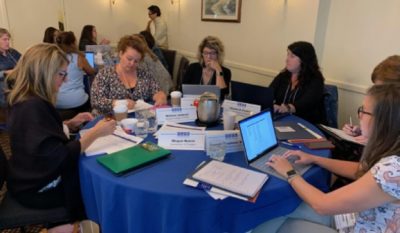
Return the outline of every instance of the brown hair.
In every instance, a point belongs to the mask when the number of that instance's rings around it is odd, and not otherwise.
[[[369,138],[360,160],[361,167],[357,175],[361,176],[365,173],[382,158],[394,155],[400,156],[400,86],[398,83],[392,84],[374,85],[368,90],[367,95],[371,97],[374,103],[374,108],[372,112],[373,121]]]
[[[71,31],[67,31],[69,32],[61,32],[56,38],[56,42],[59,47],[66,53],[68,54],[73,53],[78,53],[78,54],[83,56],[83,53],[80,52],[77,46],[76,42],[76,38],[73,32]]]
[[[0,37],[1,37],[6,34],[7,35],[10,37],[11,37],[11,35],[8,30],[4,28],[0,28]]]
[[[374,84],[378,80],[384,83],[388,83],[399,82],[400,84],[400,56],[396,55],[392,55],[387,58],[378,64],[374,69],[371,76],[371,80]]]
[[[127,48],[129,47],[133,49],[134,49],[141,54],[141,61],[142,61],[147,50],[147,46],[144,40],[140,36],[136,35],[126,35],[119,40],[117,48],[118,50],[118,52],[122,52],[122,53],[126,52]]]

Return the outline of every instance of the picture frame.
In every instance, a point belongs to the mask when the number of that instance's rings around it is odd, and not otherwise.
[[[201,3],[202,4],[201,9],[201,20],[204,21],[231,22],[240,23],[241,17],[241,0],[202,0]]]

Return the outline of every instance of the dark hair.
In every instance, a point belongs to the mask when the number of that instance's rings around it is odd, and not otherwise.
[[[393,155],[400,155],[400,87],[399,83],[393,83],[391,84],[375,85],[370,88],[367,93],[373,100],[374,109],[372,111],[372,125],[370,134],[367,145],[364,149],[362,156],[360,160],[361,166],[360,170],[357,175],[360,176],[367,172],[374,165],[381,159]]]
[[[301,61],[300,70],[298,77],[299,83],[302,84],[309,82],[309,80],[316,78],[320,79],[324,79],[319,66],[315,50],[312,44],[308,42],[303,41],[299,41],[293,43],[288,46],[288,50],[289,50],[298,57],[299,57]]]
[[[378,64],[374,69],[371,76],[371,80],[374,84],[378,80],[384,83],[400,82],[400,56],[396,55],[392,55],[387,58]]]
[[[76,44],[76,38],[73,32],[71,31],[67,31],[69,32],[62,32],[57,36],[56,41],[57,45],[66,53],[68,54],[71,53],[78,53],[79,51]]]
[[[49,27],[47,28],[46,29],[44,35],[43,42],[48,43],[55,43],[55,35],[54,37],[55,32],[59,32],[57,31],[59,30],[53,27]]]
[[[148,10],[153,13],[155,13],[158,15],[156,16],[161,16],[161,12],[159,7],[155,5],[150,5],[152,6],[148,7]]]
[[[93,33],[92,33],[94,28],[96,27],[92,25],[85,25],[82,30],[80,38],[79,44],[81,44],[81,41],[84,40],[88,40],[88,41],[96,43],[95,39],[93,37]]]
[[[151,49],[153,48],[155,44],[155,40],[154,38],[150,32],[145,30],[146,31],[141,31],[139,34],[143,36],[149,48]]]
[[[134,49],[141,54],[141,61],[142,61],[144,57],[147,50],[147,46],[145,43],[144,39],[143,39],[138,35],[126,35],[119,40],[117,48],[118,50],[118,52],[120,52],[124,53],[127,49],[129,47],[133,49]]]

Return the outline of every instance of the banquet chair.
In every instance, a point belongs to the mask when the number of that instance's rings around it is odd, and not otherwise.
[[[186,57],[182,56],[180,60],[179,66],[178,69],[176,81],[175,86],[175,90],[182,91],[182,81],[187,69],[189,65],[189,61]]]
[[[10,192],[7,192],[3,200],[0,205],[0,231],[6,229],[19,228],[24,233],[24,227],[30,225],[44,225],[62,223],[70,221],[70,217],[67,210],[62,207],[50,209],[34,209],[28,208],[22,205],[16,201],[13,197]],[[2,162],[1,167],[1,174],[6,175],[4,169],[5,169],[7,160],[1,146],[0,147],[0,157]]]
[[[170,73],[171,77],[173,77],[174,65],[175,64],[176,52],[175,50],[161,49],[168,65],[168,72]]]
[[[288,218],[283,224],[277,232],[278,233],[306,233],[304,232],[311,233],[338,233],[338,231],[329,227],[311,222],[304,220]]]
[[[338,114],[338,91],[337,86],[333,85],[328,85],[326,84],[324,88],[324,100],[325,110],[327,121],[327,125],[331,127],[336,128],[338,127],[337,112]]]

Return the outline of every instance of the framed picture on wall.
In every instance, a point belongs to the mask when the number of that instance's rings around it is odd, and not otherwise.
[[[233,22],[240,23],[241,11],[241,0],[202,0],[201,15],[201,21],[212,21],[229,22]]]

